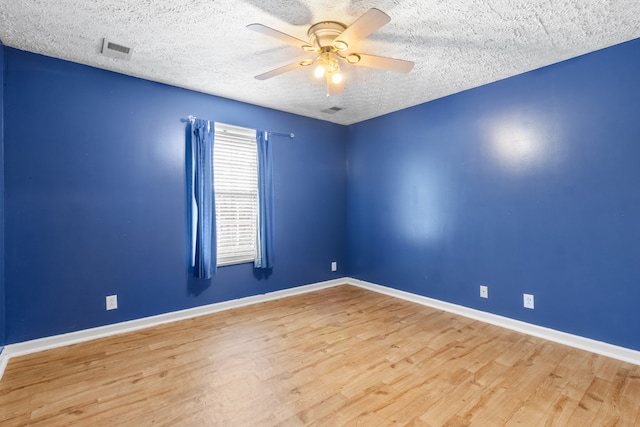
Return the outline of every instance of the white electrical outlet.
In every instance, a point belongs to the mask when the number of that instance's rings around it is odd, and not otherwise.
[[[335,262],[331,262],[331,271],[333,272],[337,271],[337,262],[333,261]]]
[[[483,298],[488,298],[488,287],[483,285],[481,285],[480,288],[480,297]]]
[[[118,305],[117,300],[117,295],[111,295],[106,297],[106,310],[110,310],[117,309]]]
[[[534,295],[530,294],[523,294],[523,300],[524,306],[525,308],[534,309]]]

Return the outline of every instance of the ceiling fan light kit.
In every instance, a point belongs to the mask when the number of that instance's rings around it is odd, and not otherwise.
[[[326,77],[327,95],[337,95],[343,92],[343,76],[340,69],[340,60],[349,65],[356,65],[406,73],[413,69],[413,62],[399,59],[357,53],[349,51],[353,46],[390,21],[390,17],[378,9],[372,8],[348,27],[338,21],[322,21],[311,26],[307,32],[308,42],[304,41],[261,24],[249,24],[247,28],[265,35],[270,36],[288,44],[301,48],[307,52],[316,54],[315,58],[310,58],[284,66],[256,76],[256,79],[264,80],[301,67],[307,67],[313,64],[317,64],[313,74],[318,78]]]

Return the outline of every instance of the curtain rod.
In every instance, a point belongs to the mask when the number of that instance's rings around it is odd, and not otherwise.
[[[287,137],[291,139],[292,139],[296,136],[294,135],[296,134],[292,133],[287,134],[287,133],[274,132],[266,131],[271,135],[278,136],[282,136]]]
[[[286,133],[276,132],[266,131],[271,135],[276,136],[280,136],[287,137],[291,139],[292,139],[296,136],[295,135],[294,133]],[[188,118],[189,121],[193,124],[197,117],[192,115],[189,115]]]

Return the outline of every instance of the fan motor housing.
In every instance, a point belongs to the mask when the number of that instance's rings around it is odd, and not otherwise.
[[[334,21],[324,21],[315,24],[309,28],[307,35],[308,35],[309,41],[320,49],[328,47],[331,47],[333,42],[346,28],[344,24]]]

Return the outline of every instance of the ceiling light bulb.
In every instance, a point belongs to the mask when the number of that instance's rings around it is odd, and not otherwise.
[[[323,65],[318,65],[315,70],[314,73],[315,77],[319,78],[323,77],[325,73],[325,69]]]
[[[342,75],[339,73],[334,73],[331,78],[333,82],[333,83],[338,84],[342,81]]]

